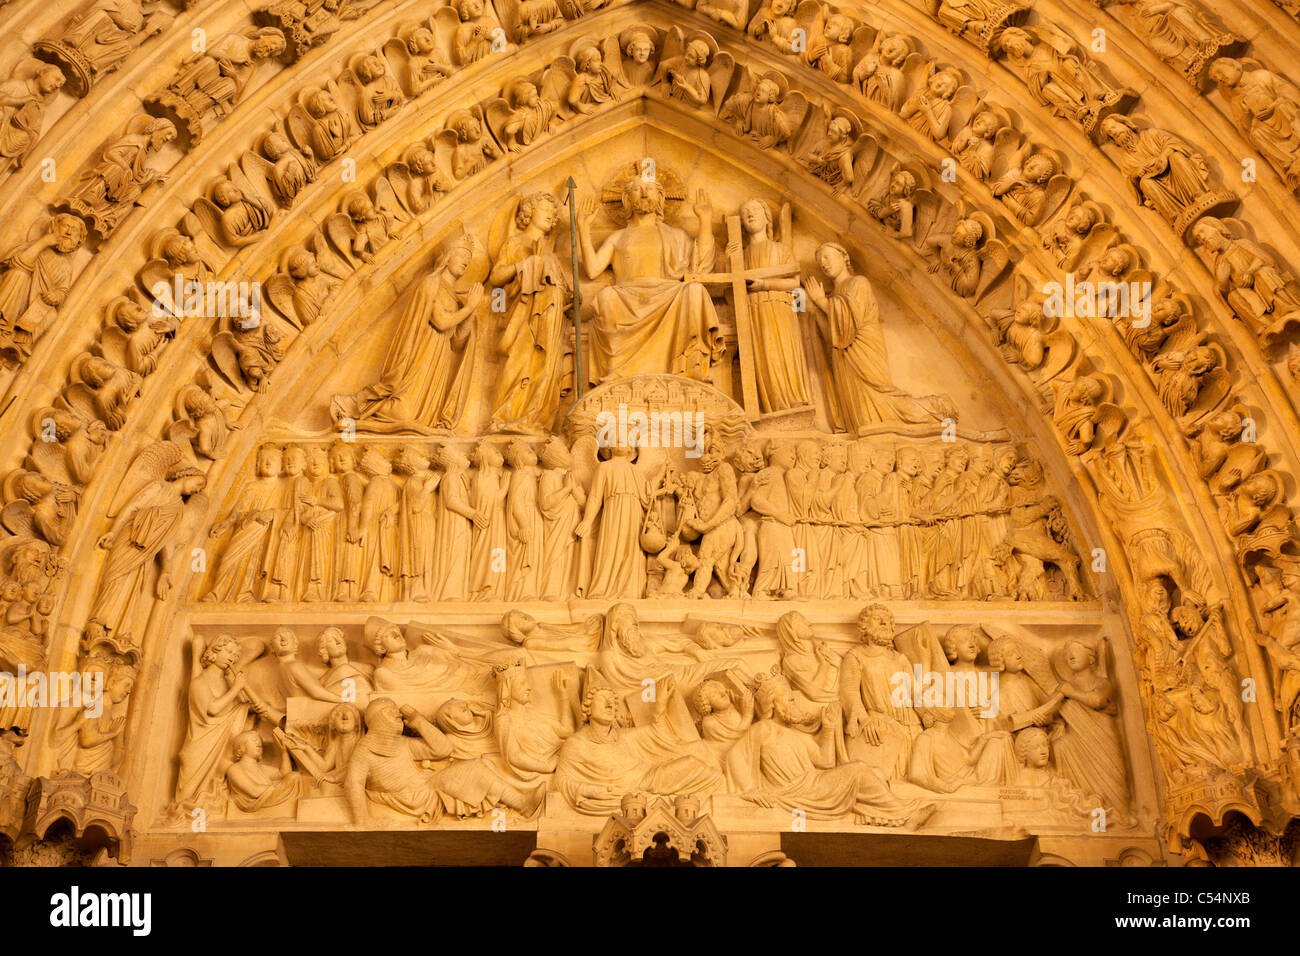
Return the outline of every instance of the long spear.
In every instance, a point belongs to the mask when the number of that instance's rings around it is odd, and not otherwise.
[[[584,390],[584,380],[582,358],[581,315],[581,302],[577,229],[576,184],[572,176],[567,179],[566,186],[568,191],[567,202],[570,210],[571,258],[573,272],[572,295],[572,318],[574,330],[574,361],[576,397],[581,400]]]

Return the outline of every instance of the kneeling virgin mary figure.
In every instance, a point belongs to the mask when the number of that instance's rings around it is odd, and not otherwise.
[[[485,294],[482,283],[475,283],[465,294],[457,290],[457,283],[467,273],[474,259],[474,239],[464,235],[451,243],[439,258],[432,273],[419,284],[402,317],[386,353],[379,381],[352,395],[335,395],[330,410],[336,423],[350,418],[359,430],[374,433],[412,432],[427,434],[455,429],[466,407],[473,362],[475,333],[474,318]]]

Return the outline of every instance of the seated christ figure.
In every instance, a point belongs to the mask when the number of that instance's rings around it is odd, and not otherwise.
[[[672,373],[706,380],[710,365],[720,357],[723,345],[713,302],[704,284],[687,280],[688,273],[711,273],[715,255],[712,231],[712,211],[704,191],[699,191],[694,208],[699,224],[695,235],[664,222],[665,191],[657,181],[634,176],[622,187],[621,202],[630,219],[627,225],[611,234],[597,250],[592,243],[591,226],[599,209],[593,199],[584,200],[577,229],[587,277],[594,280],[611,266],[615,281],[596,295],[597,314],[592,335],[592,381],[599,382],[639,374]]]

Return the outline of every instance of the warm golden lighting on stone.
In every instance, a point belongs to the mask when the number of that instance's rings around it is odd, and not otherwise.
[[[14,865],[502,864],[539,866],[900,864],[1267,865],[1289,862],[1283,833],[1300,806],[1300,541],[1291,511],[1300,467],[1299,91],[1285,76],[1300,46],[1296,3],[1117,0],[1036,8],[1029,0],[275,0],[0,1],[0,855]]]

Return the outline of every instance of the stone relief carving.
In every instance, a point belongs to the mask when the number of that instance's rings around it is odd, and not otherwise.
[[[863,135],[862,121],[852,112],[845,110],[826,116],[824,130],[818,131],[816,120],[812,118],[793,149],[800,161],[819,178],[837,190],[853,190],[857,183],[855,178],[864,167],[869,167],[872,141]]]
[[[14,66],[10,79],[0,85],[0,155],[11,168],[21,167],[43,133],[47,103],[65,84],[65,76],[57,67],[28,57]]]
[[[669,807],[668,801],[659,801],[652,809],[645,794],[631,792],[620,800],[620,812],[613,815],[596,839],[595,853],[597,866],[723,866],[726,860],[726,841],[708,815],[700,816],[700,800],[689,796],[678,796]],[[530,865],[571,865],[566,862],[544,863],[534,862]],[[681,859],[688,849],[687,859]]]
[[[493,250],[493,266],[487,278],[494,288],[505,289],[506,304],[498,339],[504,362],[494,388],[492,428],[544,433],[554,425],[560,399],[566,308],[570,295],[571,275],[554,251],[554,232],[561,207],[559,201],[547,192],[520,197],[497,249]]]
[[[1126,8],[1138,29],[1144,36],[1150,49],[1159,57],[1181,72],[1194,85],[1199,85],[1208,65],[1213,59],[1242,42],[1240,37],[1224,27],[1214,18],[1191,4],[1175,0],[1111,0],[1114,6]]]
[[[789,92],[789,80],[775,70],[754,78],[747,70],[742,72],[740,89],[723,103],[720,116],[733,122],[738,132],[755,140],[761,148],[768,149],[788,144],[802,121],[807,103],[802,94]]]
[[[450,9],[455,16],[450,19],[453,25],[453,59],[456,64],[463,66],[480,60],[497,50],[509,51],[512,47],[505,43],[506,38],[503,30],[498,24],[489,7],[485,7],[483,0],[455,0]],[[444,16],[440,11],[436,16],[440,19]]]
[[[82,172],[78,186],[63,199],[60,206],[86,219],[92,229],[102,236],[110,235],[151,186],[165,181],[166,175],[149,165],[149,160],[176,137],[176,128],[169,120],[153,118],[140,113],[127,125],[125,133],[102,149],[98,163]]]
[[[563,98],[560,89],[548,89],[547,95],[542,94],[537,83],[521,77],[507,87],[502,98],[489,105],[486,111],[489,125],[497,139],[510,152],[520,151],[542,136],[548,133],[561,122],[560,107]],[[554,73],[548,71],[547,78],[553,86],[558,87]]]
[[[900,630],[882,604],[862,610],[856,639],[838,627],[830,640],[796,611],[765,627],[708,623],[709,630],[733,635],[713,650],[669,627],[647,632],[631,604],[616,604],[579,625],[544,626],[511,610],[498,628],[463,633],[369,618],[364,638],[381,662],[372,672],[347,660],[360,635],[331,626],[318,635],[321,667],[305,663],[295,632],[281,627],[272,639],[195,636],[188,731],[180,752],[173,814],[197,805],[230,819],[285,818],[434,823],[450,817],[566,812],[598,817],[622,811],[634,825],[645,793],[677,800],[679,820],[692,825],[705,801],[728,795],[762,811],[910,830],[927,826],[953,797],[1009,785],[1042,794],[1028,820],[1076,829],[1102,809],[1121,830],[1135,824],[1123,739],[1115,722],[1115,692],[1105,670],[1106,641],[1087,638],[1056,640],[962,624],[940,634],[924,622]],[[941,673],[1003,676],[1008,706],[991,715],[977,706],[943,707],[917,687],[900,697],[894,686],[932,668]],[[322,680],[354,699],[337,702]]]
[[[32,48],[35,55],[59,67],[65,76],[67,91],[76,96],[85,96],[102,76],[117,69],[141,42],[164,29],[170,22],[172,16],[154,4],[144,4],[137,0],[93,0],[66,20],[55,36],[35,42]]]
[[[672,372],[703,378],[720,352],[716,313],[703,283],[680,281],[687,272],[705,273],[713,264],[712,208],[704,191],[698,191],[693,209],[697,222],[694,234],[663,222],[667,200],[682,201],[686,196],[675,189],[670,198],[666,184],[639,176],[634,165],[606,188],[603,199],[626,225],[610,234],[597,249],[591,230],[600,209],[593,199],[585,199],[579,215],[579,245],[587,278],[594,280],[608,268],[613,270],[614,284],[597,294],[592,381],[645,373]],[[660,277],[653,292],[645,280]]]
[[[1296,321],[1300,319],[1300,291],[1293,276],[1281,270],[1273,256],[1255,242],[1234,230],[1228,221],[1206,216],[1193,227],[1192,237],[1207,259],[1212,270],[1219,294],[1225,299],[1233,314],[1267,347],[1271,347],[1282,337],[1290,334]]]
[[[281,55],[286,49],[282,33],[270,28],[262,28],[223,37],[206,50],[183,63],[168,86],[145,99],[146,105],[156,105],[172,112],[186,128],[191,145],[196,145],[202,140],[204,120],[219,121],[235,107],[254,78],[260,62]]]
[[[1155,210],[1182,236],[1201,215],[1217,210],[1230,209],[1239,201],[1230,191],[1216,187],[1203,157],[1178,136],[1156,129],[1142,129],[1128,118],[1112,115],[1101,123],[1100,134],[1120,150],[1119,167],[1133,187],[1141,204]]]
[[[889,365],[878,316],[878,308],[869,280],[854,274],[847,250],[835,243],[824,243],[817,250],[818,264],[831,287],[827,290],[819,281],[808,284],[808,294],[823,318],[821,331],[831,357],[831,366],[836,386],[834,394],[837,416],[846,431],[859,433],[880,422],[917,423],[939,421],[956,415],[951,400],[943,396],[932,396],[916,399],[903,393],[893,385],[888,372]]]
[[[454,72],[454,67],[439,41],[437,26],[431,19],[399,28],[398,34],[383,45],[383,52],[389,63],[393,64],[406,97],[417,97],[444,80]]]
[[[1300,188],[1300,134],[1297,130],[1297,115],[1300,111],[1300,93],[1290,83],[1255,60],[1222,57],[1212,62],[1207,74],[1231,106],[1234,120],[1250,142],[1283,177],[1289,187],[1294,190]]]
[[[1179,378],[1178,373],[1182,372],[1181,367],[1175,367],[1176,362],[1171,355],[1166,355],[1164,361],[1160,363],[1160,368],[1156,369],[1154,360],[1152,364],[1154,373],[1162,377],[1169,383],[1167,388],[1162,387],[1161,392],[1169,394],[1166,404],[1173,415],[1186,414],[1189,408],[1196,400],[1205,386],[1200,380],[1193,382],[1185,378]],[[1267,511],[1271,505],[1258,503],[1267,500],[1270,492],[1275,499],[1278,492],[1262,488],[1256,489],[1252,488],[1253,493],[1245,496],[1255,503],[1248,507],[1247,502],[1243,500],[1240,505],[1249,513],[1251,508]],[[1206,356],[1204,352],[1196,353],[1196,349],[1203,349],[1205,346],[1196,346],[1184,351],[1195,353],[1198,359],[1204,360]],[[114,362],[118,367],[130,371],[136,371],[126,363]],[[1253,534],[1256,525],[1251,525],[1242,532],[1243,535]],[[104,405],[104,410],[111,412],[113,406],[111,402]],[[1089,235],[1096,224],[1088,227]],[[1208,374],[1216,370],[1212,368],[1206,373],[1197,374]],[[1174,411],[1181,407],[1183,412]],[[1239,521],[1248,520],[1240,517]],[[1052,218],[1048,215],[1043,218]],[[100,374],[99,378],[105,378]],[[83,378],[83,384],[87,384]]]
[[[227,246],[238,248],[256,241],[259,234],[269,226],[272,215],[272,204],[269,197],[264,201],[253,192],[251,186],[247,192],[231,178],[218,183],[212,188],[210,196],[197,199],[193,208],[194,214],[213,238]]]
[[[355,100],[354,110],[358,122],[363,131],[375,128],[394,115],[405,101],[405,97],[385,58],[375,53],[354,56],[340,79],[349,87],[350,98]]]
[[[73,259],[86,237],[86,229],[82,221],[71,215],[61,214],[38,226],[28,241],[9,251],[1,261],[5,269],[0,274],[0,357],[9,366],[19,365],[28,358],[38,338],[55,318],[71,284],[73,273]]]
[[[203,492],[207,482],[201,470],[187,463],[183,450],[173,442],[151,445],[136,459],[119,495],[114,523],[97,543],[106,553],[104,572],[88,620],[103,629],[108,639],[119,649],[138,646],[146,628],[153,597],[163,600],[171,589],[176,550],[189,538],[194,517],[204,506]]]
[[[932,61],[927,76],[917,90],[905,99],[899,110],[899,114],[907,124],[936,143],[948,142],[952,131],[953,115],[953,100],[963,88],[963,81],[960,73],[952,67],[941,67]]]
[[[938,22],[955,34],[981,46],[987,51],[992,49],[1006,30],[1022,23],[1028,12],[1030,5],[1026,0],[934,0],[929,4],[932,14]]]
[[[290,112],[284,123],[296,146],[308,158],[321,162],[329,162],[340,156],[352,143],[358,134],[355,123],[340,109],[332,82],[325,88],[310,89],[303,92],[298,103]]]
[[[716,40],[707,33],[697,32],[687,35],[678,26],[669,31],[655,80],[662,80],[666,86],[667,96],[697,108],[716,107],[716,98],[723,96],[730,81],[734,62],[730,54],[720,54]]]
[[[1030,90],[1039,101],[1057,114],[1069,117],[1090,133],[1112,112],[1125,112],[1138,95],[1132,90],[1107,81],[1099,66],[1092,62],[1076,41],[1047,21],[1027,28],[1012,27],[1003,31],[998,38],[994,52],[1000,52],[1012,68],[1021,72]]]
[[[937,260],[930,265],[930,272],[943,272],[953,291],[964,298],[981,299],[996,282],[1003,277],[1009,263],[1009,253],[1004,243],[996,237],[996,231],[990,218],[981,212],[962,217],[958,211],[956,220],[948,230],[938,224],[926,240],[926,244],[935,251]]]
[[[415,430],[427,433],[456,427],[471,383],[472,366],[465,356],[471,355],[475,326],[471,320],[483,299],[483,284],[477,281],[464,295],[455,288],[475,262],[484,258],[471,237],[465,236],[451,243],[441,255],[433,272],[414,293],[403,320],[403,334],[392,343],[378,382],[353,396],[335,396],[330,409],[336,420],[348,419],[371,431]]]
[[[1041,470],[1009,445],[941,451],[945,443],[899,444],[887,439],[770,441],[763,464],[744,446],[732,453],[714,439],[695,470],[639,465],[634,449],[615,446],[602,461],[587,438],[570,449],[554,437],[540,447],[515,438],[503,446],[481,440],[470,453],[448,442],[430,456],[411,446],[335,445],[329,455],[323,445],[261,446],[254,475],[236,493],[235,504],[211,530],[220,556],[203,599],[224,602],[399,599],[488,600],[512,593],[562,596],[696,598],[708,596],[914,597],[1077,601],[1087,596],[1059,501],[1044,490]],[[668,583],[684,558],[691,572],[674,587]],[[320,463],[313,483],[301,477],[311,456]],[[326,536],[307,547],[297,528]],[[892,401],[920,407],[914,399],[894,395]],[[349,529],[334,530],[332,514]]]
[[[292,62],[300,59],[312,48],[326,42],[342,27],[344,22],[358,17],[367,3],[350,0],[278,0],[258,10],[257,15],[262,21],[280,29],[286,41],[286,55]]]

